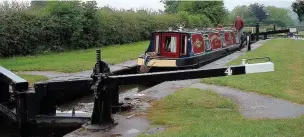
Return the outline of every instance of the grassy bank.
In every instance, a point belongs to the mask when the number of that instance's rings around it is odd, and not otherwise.
[[[94,49],[72,51],[60,53],[54,53],[46,55],[31,56],[21,57],[17,57],[6,59],[0,59],[0,65],[13,71],[49,71],[72,72],[77,72],[92,69],[92,68],[96,61],[96,48],[92,48]],[[108,46],[101,49],[102,59],[106,61],[111,64],[121,63],[121,62],[129,60],[134,59],[146,50],[148,46],[148,40],[143,42],[137,42],[137,43],[118,46],[114,45],[115,46]]]
[[[39,75],[35,75],[23,74],[17,74],[17,75],[26,80],[29,82],[29,86],[31,86],[32,87],[35,82],[48,80],[48,78],[44,76]]]
[[[161,133],[153,135],[142,135],[140,136],[167,137],[182,137],[207,136],[222,137],[250,136],[254,137],[259,136],[259,137],[274,136],[297,136],[299,137],[304,135],[304,117],[291,120],[286,119],[284,120],[252,120],[246,119],[238,112],[235,104],[229,100],[210,91],[202,91],[198,89],[184,89],[172,95],[171,95],[160,101],[154,103],[152,108],[149,111],[149,119],[153,121],[154,124],[159,125],[165,125],[170,127]]]
[[[272,60],[275,65],[275,72],[268,73],[264,73],[245,75],[226,77],[211,78],[207,79],[203,79],[202,82],[212,84],[216,84],[220,85],[229,86],[247,91],[252,91],[277,97],[293,101],[299,103],[304,104],[304,66],[304,50],[303,41],[287,39],[277,39],[266,42],[263,46],[256,50],[248,53],[229,63],[228,65],[240,64],[242,58],[249,58],[269,56]]]

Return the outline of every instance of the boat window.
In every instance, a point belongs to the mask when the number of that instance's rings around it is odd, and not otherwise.
[[[165,36],[165,51],[168,52],[176,52],[176,42],[177,38],[173,36]]]
[[[159,35],[156,35],[155,40],[155,52],[158,53],[159,53]]]
[[[182,45],[181,50],[181,54],[186,55],[187,51],[186,53],[187,45],[187,36],[186,35],[182,35],[182,42],[180,43],[182,43],[181,47]]]

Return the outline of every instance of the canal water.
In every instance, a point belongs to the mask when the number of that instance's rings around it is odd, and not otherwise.
[[[73,108],[73,106],[76,112],[88,113],[92,113],[93,109],[94,101],[93,95],[89,95],[79,99],[69,102],[59,106],[57,106],[57,112],[67,112],[67,111],[71,112]],[[120,98],[123,98],[127,96],[135,94],[151,87],[151,85],[128,85],[124,86],[120,86],[119,90],[120,94]],[[0,117],[0,137],[18,137],[20,136],[14,133],[16,132],[12,127],[7,124],[7,121],[4,119]],[[45,137],[58,137],[58,135],[45,135]]]
[[[57,111],[60,112],[70,112],[73,110],[73,106],[76,112],[77,111],[83,113],[92,113],[93,109],[94,102],[94,98],[93,95],[88,95],[90,96],[86,96],[79,99],[65,104],[57,107]],[[120,98],[123,98],[130,95],[135,94],[151,87],[150,85],[124,85],[119,87]]]

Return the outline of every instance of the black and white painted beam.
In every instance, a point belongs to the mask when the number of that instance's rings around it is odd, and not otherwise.
[[[4,82],[8,84],[13,86],[14,90],[19,91],[24,91],[28,89],[28,85],[29,85],[27,81],[20,77],[8,70],[1,66],[0,67],[0,82]]]
[[[138,74],[126,75],[108,76],[106,80],[110,83],[115,83],[119,85],[140,84],[148,83],[153,82],[159,82],[170,81],[181,80],[194,79],[201,78],[220,77],[224,76],[241,75],[253,73],[257,73],[270,72],[274,71],[274,64],[271,62],[265,62],[263,63],[248,64],[244,63],[242,65],[225,67],[209,69],[200,69],[184,70],[178,71],[160,72],[152,73]]]

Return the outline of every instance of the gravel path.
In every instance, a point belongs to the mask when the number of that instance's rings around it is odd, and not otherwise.
[[[304,114],[304,105],[300,105],[292,103],[292,102],[274,98],[254,93],[247,92],[227,87],[212,85],[208,85],[200,83],[197,83],[189,86],[193,88],[206,89],[210,89],[215,92],[227,97],[231,99],[237,103],[239,107],[239,111],[247,118],[268,118],[272,119],[285,118],[293,118],[298,117]],[[222,67],[227,63],[246,53],[245,49],[241,50],[243,51],[238,51],[221,59],[211,63],[202,68],[207,68]],[[256,49],[268,40],[261,40],[256,43],[252,44],[252,50]]]
[[[239,111],[246,117],[249,118],[265,118],[272,119],[291,118],[295,118],[300,116],[304,114],[304,105],[301,105],[293,103],[292,102],[274,98],[272,97],[266,96],[251,92],[246,92],[228,87],[219,86],[202,84],[203,83],[196,83],[190,86],[192,88],[207,89],[211,89],[212,91],[229,98],[237,103],[239,107]]]

